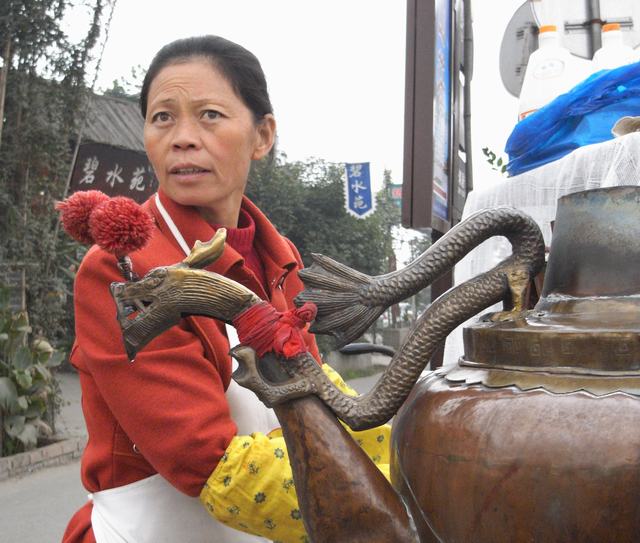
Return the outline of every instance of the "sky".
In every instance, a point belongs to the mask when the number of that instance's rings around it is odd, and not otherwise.
[[[491,0],[491,9],[480,9],[489,3],[485,0],[472,0],[474,42],[474,68],[471,88],[472,92],[471,112],[472,118],[472,140],[474,188],[481,189],[494,183],[504,182],[505,178],[491,169],[482,153],[482,147],[488,147],[498,155],[506,157],[504,149],[507,140],[517,121],[518,113],[518,99],[510,94],[503,85],[500,73],[499,54],[505,30],[510,20],[516,11],[524,2],[523,0]]]

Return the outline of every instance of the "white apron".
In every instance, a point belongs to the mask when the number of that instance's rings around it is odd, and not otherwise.
[[[92,525],[97,543],[256,543],[269,541],[229,528],[211,517],[199,500],[182,493],[157,474],[148,478],[123,486],[94,493],[88,497],[93,500]],[[268,433],[280,425],[272,409],[266,408],[253,392],[238,385],[232,380],[226,392],[232,420],[237,424],[239,435],[247,435],[256,432]],[[157,206],[183,251],[188,254],[189,250],[181,234],[156,195]],[[231,347],[239,343],[235,328],[227,325],[227,336]],[[237,368],[237,362],[233,360],[233,370]]]

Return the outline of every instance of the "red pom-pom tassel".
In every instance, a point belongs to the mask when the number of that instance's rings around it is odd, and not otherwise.
[[[89,218],[89,228],[94,241],[103,249],[120,257],[143,247],[151,237],[153,226],[153,221],[150,215],[142,209],[140,205],[127,197],[114,197],[96,207]]]
[[[84,244],[93,244],[95,241],[90,231],[89,224],[89,218],[96,207],[109,199],[108,195],[96,190],[77,192],[65,200],[57,203],[55,207],[61,214],[61,220],[63,227],[67,234],[77,241]]]
[[[152,236],[153,218],[139,205],[127,197],[117,197],[111,198],[97,190],[76,192],[64,201],[56,203],[56,209],[61,212],[61,220],[65,230],[71,237],[84,244],[98,244],[102,249],[115,255],[118,260],[118,266],[126,281],[138,280],[134,272],[131,261],[127,254],[142,248]]]

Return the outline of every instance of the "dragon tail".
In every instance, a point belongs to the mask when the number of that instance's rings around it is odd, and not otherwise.
[[[339,347],[358,339],[384,311],[385,307],[370,305],[367,301],[367,291],[373,283],[373,279],[367,275],[352,269],[323,255],[313,254],[313,263],[310,267],[300,271],[299,275],[305,285],[305,289],[296,299],[296,303],[313,302],[319,310],[310,330],[315,333],[333,335]]]

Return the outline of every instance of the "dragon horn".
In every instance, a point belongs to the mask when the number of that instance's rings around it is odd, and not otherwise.
[[[226,228],[219,228],[211,240],[205,243],[200,241],[196,241],[190,253],[182,262],[190,268],[202,269],[208,266],[217,260],[223,254],[226,237]]]

